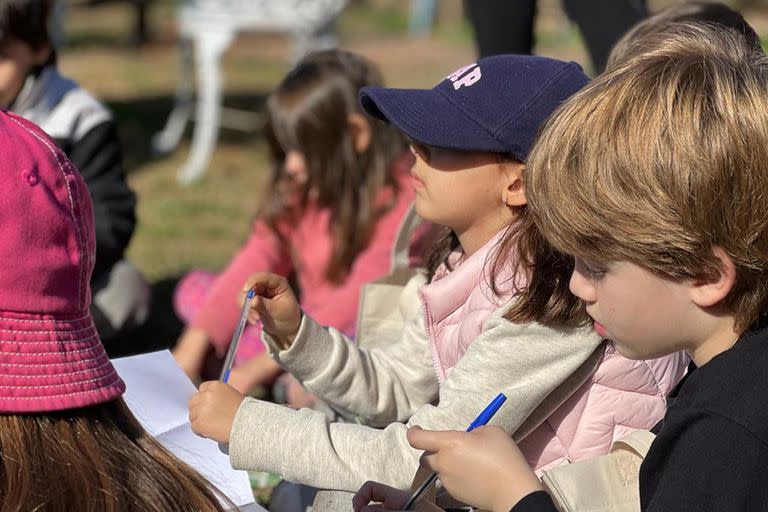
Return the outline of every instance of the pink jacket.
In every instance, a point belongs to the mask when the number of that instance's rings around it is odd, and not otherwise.
[[[624,358],[609,344],[595,373],[539,426],[518,444],[533,468],[539,470],[551,468],[567,460],[575,461],[607,453],[613,441],[634,429],[650,428],[662,418],[666,407],[665,398],[684,373],[688,360],[684,352],[651,361],[634,361]],[[423,304],[425,325],[438,379],[442,383],[473,341],[483,330],[483,324],[493,311],[510,301],[516,290],[525,285],[525,281],[511,274],[496,279],[501,296],[495,296],[490,289],[488,272],[496,245],[501,233],[465,261],[460,261],[461,253],[451,254],[452,272],[441,266],[431,282],[418,291]],[[515,354],[499,354],[499,357],[515,357]]]
[[[414,197],[410,174],[410,157],[396,159],[392,171],[400,185],[393,207],[379,219],[368,247],[358,255],[346,279],[339,285],[327,281],[325,273],[333,250],[333,242],[329,233],[330,210],[310,204],[297,224],[287,227],[283,230],[284,242],[261,220],[255,220],[248,239],[216,280],[202,307],[189,325],[205,329],[221,353],[225,349],[238,321],[239,307],[236,300],[247,278],[254,272],[269,271],[285,276],[295,273],[300,291],[302,309],[323,325],[333,326],[350,337],[354,335],[361,286],[384,275],[389,271],[391,252],[399,225]],[[381,201],[390,201],[393,190],[382,190]]]
[[[483,331],[483,324],[491,313],[512,296],[514,290],[525,286],[525,281],[518,276],[513,276],[510,270],[514,265],[505,266],[509,273],[496,279],[496,284],[499,289],[501,297],[496,296],[491,287],[491,279],[488,272],[492,263],[494,248],[504,234],[504,229],[466,260],[461,262],[464,253],[457,251],[449,256],[449,263],[453,270],[449,271],[445,263],[437,269],[431,282],[418,291],[422,303],[426,330],[436,372],[440,385],[444,382],[453,368],[472,342]]]

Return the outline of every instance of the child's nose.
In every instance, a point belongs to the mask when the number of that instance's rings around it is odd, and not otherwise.
[[[572,294],[588,303],[595,302],[596,300],[596,296],[594,284],[583,272],[577,265],[572,274],[569,284],[569,288]]]
[[[291,151],[285,156],[284,169],[285,173],[298,183],[302,184],[306,182],[308,177],[306,162],[302,154],[296,151]]]

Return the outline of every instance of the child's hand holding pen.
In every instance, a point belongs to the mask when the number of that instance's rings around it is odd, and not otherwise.
[[[298,331],[301,321],[301,311],[295,296],[286,279],[272,273],[255,273],[248,279],[243,289],[241,319],[231,341],[220,380],[203,383],[196,394],[189,401],[189,417],[193,432],[201,436],[212,439],[223,445],[228,443],[236,412],[244,398],[243,394],[227,384],[235,353],[244,327],[246,315],[251,322],[261,320],[263,329],[273,337],[282,348],[289,348]]]
[[[296,297],[287,280],[283,277],[272,273],[260,272],[250,276],[243,287],[241,299],[244,299],[249,290],[254,290],[255,296],[251,302],[248,319],[251,323],[261,320],[263,330],[273,338],[283,350],[289,348],[298,333],[301,323],[302,313]]]
[[[440,481],[453,498],[481,509],[496,512],[507,512],[521,499],[532,492],[544,489],[516,444],[504,430],[496,426],[482,426],[470,432],[446,431],[429,431],[414,427],[408,430],[407,437],[411,446],[425,451],[421,461],[438,474]]]
[[[421,463],[438,473],[440,481],[451,496],[460,501],[484,510],[495,512],[507,512],[525,496],[542,488],[541,483],[531,469],[517,446],[503,429],[495,426],[483,426],[470,432],[448,431],[430,431],[415,427],[409,429],[407,436],[410,446],[425,451]],[[410,494],[376,482],[366,482],[355,495],[353,506],[355,512],[365,512],[377,510],[403,510]],[[434,510],[433,506],[420,500],[412,510],[419,511]],[[370,502],[379,502],[381,505],[369,506]]]
[[[222,381],[210,381],[201,384],[197,393],[192,396],[188,403],[190,421],[192,430],[199,436],[211,439],[223,444],[229,443],[232,427],[237,410],[244,399],[244,395]]]

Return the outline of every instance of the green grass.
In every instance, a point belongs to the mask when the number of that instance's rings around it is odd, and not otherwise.
[[[338,30],[343,38],[350,38],[372,36],[386,36],[399,35],[406,32],[408,25],[408,13],[403,9],[392,6],[378,6],[360,3],[355,3],[346,8],[338,23]]]

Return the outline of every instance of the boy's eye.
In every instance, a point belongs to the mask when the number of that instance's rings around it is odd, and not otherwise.
[[[601,279],[605,274],[605,270],[597,269],[595,269],[587,267],[587,272],[590,278],[596,280]]]
[[[594,280],[598,280],[604,277],[606,270],[598,266],[577,258],[576,260],[576,264],[588,278]]]

